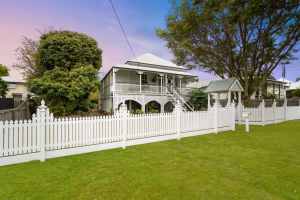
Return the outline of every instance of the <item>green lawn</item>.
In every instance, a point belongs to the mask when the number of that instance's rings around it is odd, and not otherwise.
[[[252,134],[246,134],[240,126],[236,132],[229,132],[217,135],[213,134],[176,140],[130,147],[125,150],[120,149],[110,150],[75,156],[47,160],[45,163],[34,162],[10,166],[0,167],[0,200],[7,200],[34,199],[38,200],[51,199],[85,199],[89,200],[104,199],[213,199],[221,200],[244,199],[274,200],[281,199],[300,199],[300,120],[276,125],[261,127],[251,127]]]

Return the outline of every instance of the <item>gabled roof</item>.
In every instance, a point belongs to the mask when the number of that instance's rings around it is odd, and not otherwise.
[[[113,65],[111,69],[105,74],[101,80],[105,79],[108,74],[110,73],[113,68],[142,71],[155,72],[166,74],[172,74],[185,76],[194,77],[198,77],[189,73],[187,69],[181,66],[179,66],[171,62],[149,53],[146,53],[136,58],[126,61],[125,64],[119,64]]]
[[[126,63],[127,64],[131,63],[129,62],[140,63],[154,65],[159,66],[163,66],[167,67],[181,69],[185,69],[181,66],[179,66],[167,60],[165,60],[157,56],[150,53],[146,53],[136,58],[128,60]]]
[[[210,93],[218,93],[232,91],[243,91],[243,89],[241,85],[237,79],[233,78],[228,78],[230,79],[225,79],[212,81],[210,82],[205,91],[205,92]]]

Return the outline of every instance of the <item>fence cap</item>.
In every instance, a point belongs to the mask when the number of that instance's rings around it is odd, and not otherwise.
[[[46,107],[45,102],[42,98],[41,105],[37,108],[40,109],[47,109],[47,105]]]

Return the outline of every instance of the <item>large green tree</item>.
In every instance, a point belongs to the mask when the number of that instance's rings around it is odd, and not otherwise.
[[[50,70],[56,67],[61,67],[69,70],[73,68],[78,64],[83,65],[91,65],[98,70],[101,66],[101,50],[98,48],[97,43],[94,39],[84,34],[74,32],[66,31],[52,31],[44,34],[40,37],[39,45],[37,49],[38,52],[37,57],[37,65],[42,67],[46,70]]]
[[[99,82],[97,79],[97,72],[101,66],[101,55],[102,51],[98,48],[96,40],[84,34],[67,31],[51,31],[41,35],[40,40],[33,42],[27,39],[26,45],[21,48],[27,57],[21,56],[23,62],[21,62],[23,68],[30,68],[26,71],[27,73],[28,83],[30,91],[36,95],[39,101],[42,97],[55,115],[63,115],[74,114],[75,112],[86,111],[94,107],[93,100],[89,98],[91,94],[98,90],[99,86]]]
[[[292,58],[300,39],[300,6],[299,1],[287,0],[280,0],[276,1],[270,0],[183,0],[178,3],[178,1],[174,1],[173,9],[167,19],[167,28],[157,30],[158,35],[167,42],[167,46],[172,50],[176,58],[178,64],[194,67],[199,67],[207,71],[212,72],[222,78],[236,77],[241,83],[245,90],[244,97],[249,98],[259,87],[264,85],[267,79],[271,76],[273,71],[282,63],[286,63]]]
[[[195,110],[200,110],[206,108],[207,108],[208,96],[202,89],[194,89],[193,91],[192,89],[191,95],[189,101],[193,106]]]
[[[0,64],[0,94],[1,97],[5,97],[8,90],[8,87],[6,82],[1,78],[2,76],[6,76],[8,75],[8,71],[6,66],[2,64]]]
[[[45,100],[53,113],[56,115],[68,115],[78,111],[82,111],[87,112],[93,105],[89,98],[89,95],[98,88],[99,84],[97,80],[96,73],[97,71],[92,65],[74,68],[69,71],[62,68],[57,67],[51,70],[46,71],[41,77],[33,79],[29,81],[30,89],[32,91],[41,98]]]

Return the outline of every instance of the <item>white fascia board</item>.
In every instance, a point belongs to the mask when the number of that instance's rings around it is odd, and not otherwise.
[[[121,65],[116,65],[112,67],[116,68],[125,69],[141,71],[155,72],[159,73],[170,74],[180,75],[187,76],[198,77],[196,76],[191,74],[183,70],[173,70],[163,69],[147,67],[142,66],[138,66],[123,64],[119,64]]]

